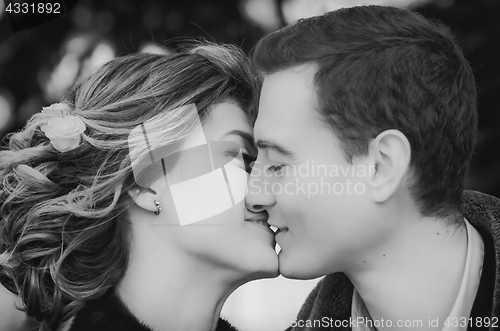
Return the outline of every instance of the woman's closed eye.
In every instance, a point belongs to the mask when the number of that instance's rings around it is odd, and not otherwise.
[[[245,163],[245,168],[248,173],[251,173],[253,167],[257,158],[255,155],[245,154],[243,154],[243,158]]]
[[[249,154],[247,150],[245,148],[241,148],[242,154],[243,156],[243,160],[246,172],[249,173],[251,172],[254,164],[256,160],[256,156]],[[230,157],[235,158],[239,155],[240,149],[236,150],[230,150],[225,153],[225,156],[229,156]]]

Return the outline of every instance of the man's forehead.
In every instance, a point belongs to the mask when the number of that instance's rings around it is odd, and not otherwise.
[[[287,140],[291,134],[294,130],[296,124],[293,122],[293,118],[290,116],[279,116],[278,112],[270,110],[268,114],[264,111],[258,115],[257,119],[254,126],[254,137],[256,141],[264,139],[267,140]]]
[[[316,91],[313,84],[314,71],[311,65],[306,65],[288,69],[274,73],[265,77],[262,89],[258,114],[254,129],[256,140],[261,139],[270,139],[270,135],[279,137],[283,139],[300,130],[306,125],[311,124],[315,117],[316,99]]]

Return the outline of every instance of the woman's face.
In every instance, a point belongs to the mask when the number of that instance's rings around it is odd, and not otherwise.
[[[234,103],[224,102],[213,107],[207,120],[202,126],[201,138],[195,134],[185,144],[191,148],[181,152],[179,160],[172,172],[167,175],[169,187],[161,191],[162,212],[155,220],[171,226],[158,227],[159,231],[169,231],[168,246],[174,245],[183,253],[200,263],[207,263],[219,268],[226,268],[249,279],[277,276],[278,262],[275,250],[274,234],[266,224],[267,214],[256,214],[246,210],[244,198],[247,192],[247,184],[250,156],[255,156],[257,152],[253,143],[253,130],[243,110]],[[211,148],[202,145],[195,148],[204,138]],[[210,167],[210,171],[207,174],[206,167]],[[210,152],[210,158],[204,152]],[[173,223],[182,224],[177,227]]]

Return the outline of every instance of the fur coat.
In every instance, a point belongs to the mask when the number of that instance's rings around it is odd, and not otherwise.
[[[75,317],[68,323],[58,330],[62,331],[149,331],[153,330],[140,322],[127,308],[124,304],[114,293],[112,288],[102,297],[96,300],[90,301],[87,303],[86,307],[79,311]],[[225,320],[219,319],[216,331],[238,331]]]

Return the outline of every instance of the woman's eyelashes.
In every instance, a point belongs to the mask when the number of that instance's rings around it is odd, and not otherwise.
[[[249,173],[251,173],[252,169],[257,158],[255,155],[245,154],[244,152],[243,157],[245,164],[245,170]]]
[[[241,149],[244,165],[247,173],[250,173],[252,169],[257,157],[254,155],[249,154],[248,151],[244,148],[237,148],[239,149],[235,149],[226,151],[225,156],[230,156],[228,157],[236,158],[240,152]]]

